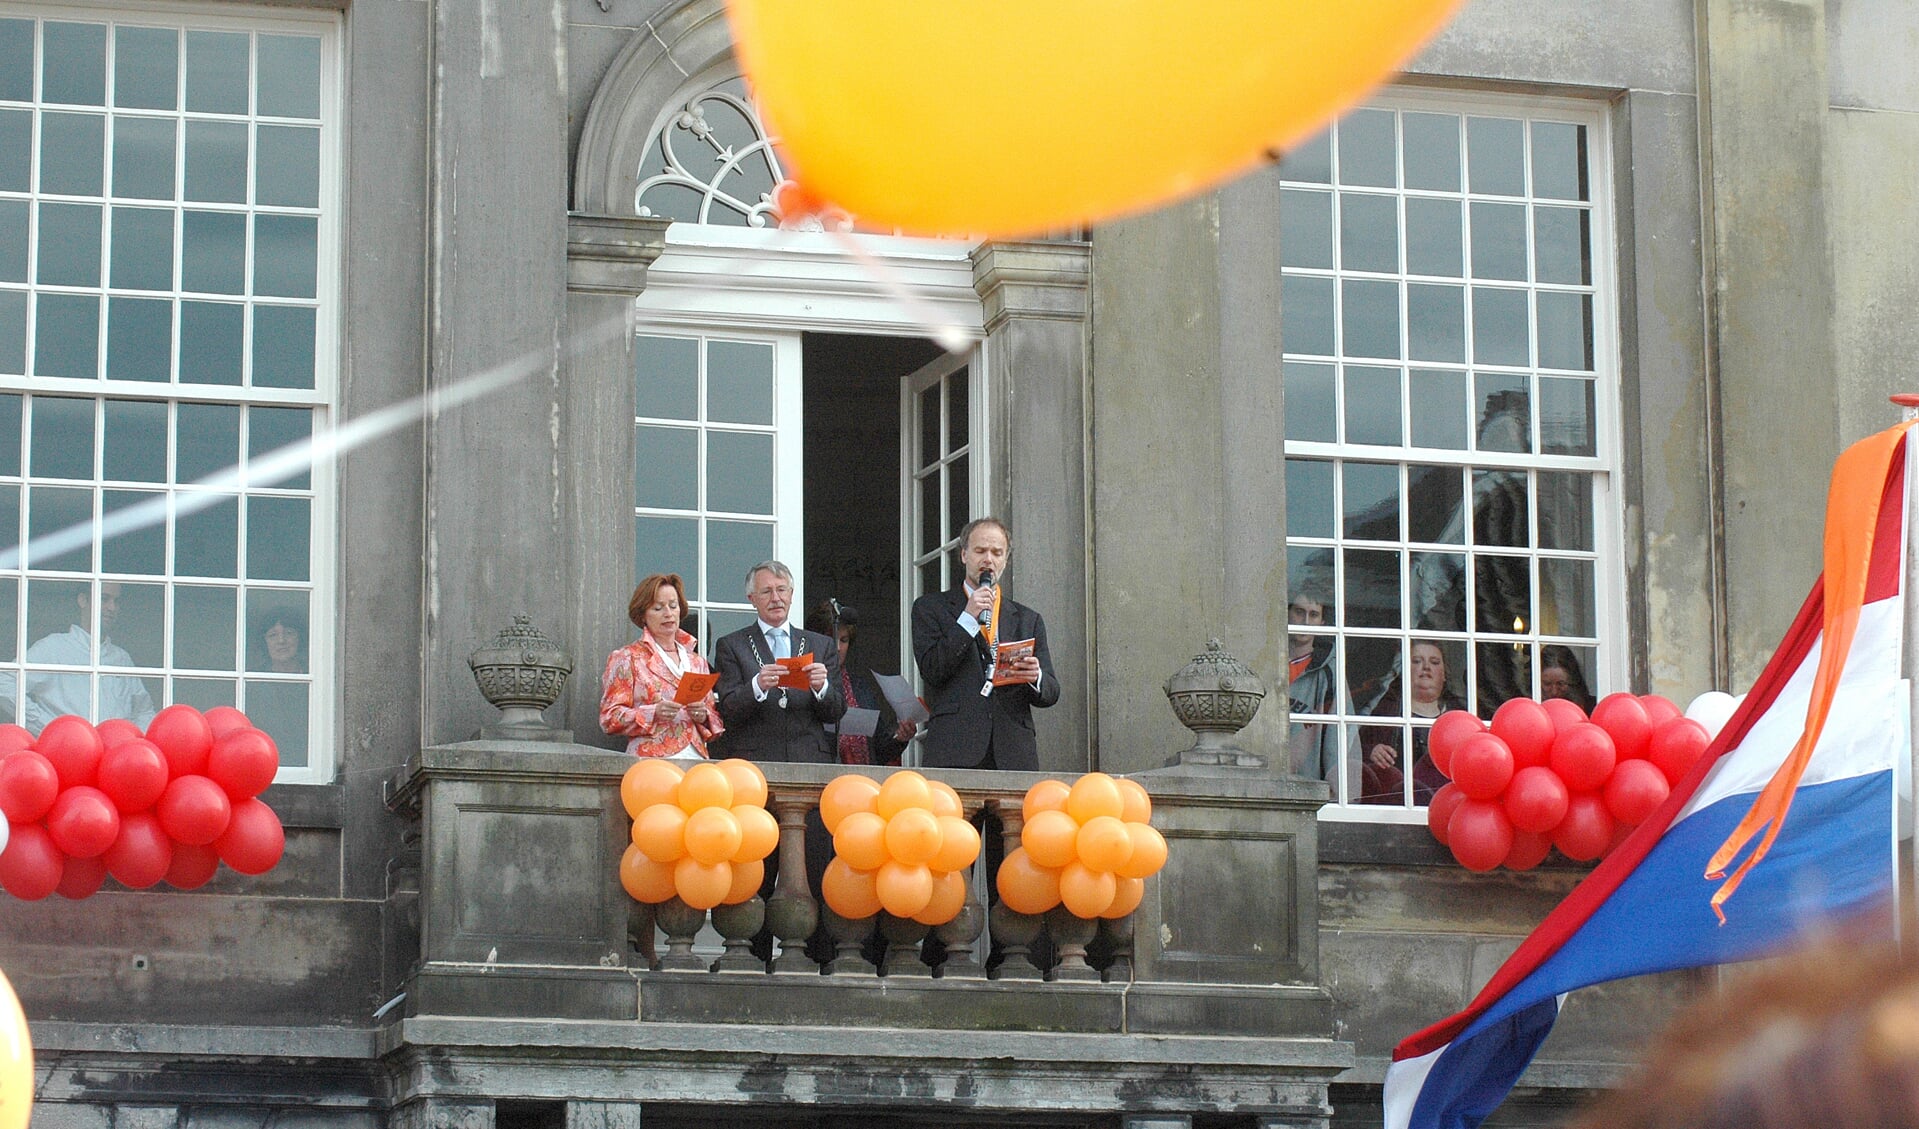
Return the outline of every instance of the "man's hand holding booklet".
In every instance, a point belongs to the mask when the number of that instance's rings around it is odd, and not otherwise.
[[[995,648],[992,684],[996,686],[1033,683],[1037,681],[1038,670],[1027,673],[1021,673],[1022,660],[1035,656],[1035,638],[999,642]]]

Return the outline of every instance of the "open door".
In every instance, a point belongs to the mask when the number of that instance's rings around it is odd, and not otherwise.
[[[963,355],[945,355],[901,379],[902,456],[901,589],[902,651],[911,661],[911,605],[920,595],[944,590],[960,580],[958,535],[968,521],[987,512],[981,436],[978,349]],[[910,674],[917,687],[917,669]]]

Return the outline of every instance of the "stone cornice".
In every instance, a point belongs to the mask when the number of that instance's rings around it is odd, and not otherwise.
[[[645,289],[648,269],[664,250],[667,221],[663,219],[571,213],[568,217],[567,235],[568,291],[635,297]]]
[[[1087,291],[1090,274],[1091,247],[1088,243],[1076,241],[1009,241],[984,243],[972,252],[974,286],[984,304],[984,326],[989,332],[1009,318],[1084,322],[1088,315]]]

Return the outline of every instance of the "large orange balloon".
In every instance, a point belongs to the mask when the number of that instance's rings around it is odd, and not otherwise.
[[[932,794],[932,809],[935,815],[943,816],[964,817],[964,803],[955,789],[947,783],[937,780],[929,780],[928,784]]]
[[[1364,4],[1313,0],[969,0],[965,3],[902,3],[896,0],[728,0],[734,41],[763,113],[808,192],[881,228],[898,226],[916,234],[1028,235],[1142,210],[1223,181],[1303,138],[1390,74],[1442,25],[1459,0],[1373,0]],[[957,96],[949,76],[984,75]]]
[[[891,859],[886,844],[887,822],[875,813],[855,812],[843,819],[834,835],[835,853],[857,869],[874,870]]]
[[[819,808],[823,822],[829,834],[835,833],[845,816],[854,812],[876,812],[880,783],[868,777],[855,774],[847,774],[830,781],[823,790]]]
[[[1144,879],[1159,871],[1166,861],[1168,850],[1166,842],[1162,835],[1149,825],[1141,823],[1127,823],[1125,827],[1132,845],[1130,857],[1115,870],[1116,874],[1127,879]]]
[[[1082,918],[1095,918],[1105,913],[1112,904],[1117,894],[1117,883],[1114,875],[1108,872],[1094,870],[1074,861],[1060,870],[1059,884],[1061,901],[1071,913]]]
[[[743,839],[741,826],[730,810],[717,807],[707,807],[694,812],[687,820],[684,836],[687,854],[703,863],[711,864],[729,861],[740,849]]]
[[[1128,825],[1111,816],[1097,816],[1085,823],[1080,829],[1076,838],[1077,859],[1090,868],[1098,871],[1113,872],[1119,870],[1130,858],[1133,848],[1128,832]]]
[[[705,807],[729,808],[734,804],[732,784],[726,772],[717,762],[701,762],[688,770],[678,789],[678,805],[689,814]]]
[[[1143,879],[1120,876],[1116,878],[1116,892],[1112,903],[1099,916],[1111,919],[1123,917],[1133,912],[1143,899],[1144,883]]]
[[[1116,778],[1116,783],[1121,793],[1123,808],[1120,818],[1127,823],[1144,823],[1150,821],[1152,807],[1150,797],[1143,786],[1133,780],[1125,778]]]
[[[941,845],[941,822],[930,810],[923,808],[907,808],[897,813],[887,821],[885,836],[886,847],[893,860],[911,866],[921,866],[929,864],[939,852]]]
[[[1046,779],[1038,782],[1029,789],[1022,803],[1023,817],[1028,822],[1040,811],[1064,811],[1066,800],[1070,792],[1069,786],[1058,780]]]
[[[764,879],[765,865],[763,861],[755,861],[732,863],[732,884],[721,904],[731,905],[743,903],[758,894]]]
[[[738,758],[730,758],[715,762],[733,787],[731,806],[750,805],[763,807],[767,801],[768,791],[767,782],[761,770],[752,761]]]
[[[1066,812],[1082,824],[1098,816],[1120,817],[1124,810],[1124,803],[1116,781],[1107,774],[1095,772],[1083,776],[1072,785],[1066,804]]]
[[[685,832],[689,817],[677,804],[656,803],[643,810],[633,824],[631,839],[648,857],[663,863],[675,862],[686,855]]]
[[[622,802],[629,816],[635,818],[649,806],[659,803],[677,803],[677,787],[684,774],[679,766],[664,758],[641,758],[625,772],[621,784]]]
[[[938,816],[941,839],[939,851],[928,865],[937,873],[949,873],[971,865],[978,857],[981,845],[980,835],[973,825],[955,816]]]
[[[924,911],[931,902],[934,892],[934,881],[931,871],[923,865],[910,865],[890,860],[880,867],[875,877],[875,884],[883,909],[897,917],[910,918]]]
[[[931,809],[933,801],[929,782],[917,772],[910,770],[902,770],[891,775],[882,783],[877,799],[877,814],[889,820],[900,812],[909,808]]]
[[[882,908],[876,885],[876,871],[855,869],[847,865],[843,858],[835,858],[828,863],[822,878],[822,895],[830,909],[844,918],[858,920],[877,914]]]
[[[25,1129],[30,1118],[34,1086],[32,1049],[26,1021],[17,997],[4,975],[0,973],[0,1129]]]
[[[1004,904],[1013,911],[1026,914],[1044,913],[1060,903],[1059,870],[1036,865],[1024,848],[1009,853],[1002,863],[996,876],[996,886]]]
[[[941,925],[952,920],[964,906],[967,889],[964,879],[958,873],[934,874],[933,894],[926,907],[911,918],[918,923],[933,926]]]
[[[1076,842],[1081,825],[1064,811],[1041,811],[1026,823],[1022,830],[1021,843],[1037,865],[1047,867],[1060,867],[1078,858]]]
[[[707,864],[689,856],[674,863],[674,877],[677,894],[691,908],[702,910],[710,909],[722,903],[733,887],[733,866],[726,862]]]
[[[673,864],[659,862],[647,857],[637,845],[629,845],[623,855],[620,866],[621,884],[628,894],[637,901],[653,904],[664,902],[672,898],[676,891],[674,881],[675,868]]]
[[[731,813],[740,826],[742,837],[741,845],[730,860],[737,863],[765,859],[777,848],[779,833],[777,821],[764,807],[742,804],[731,809]]]

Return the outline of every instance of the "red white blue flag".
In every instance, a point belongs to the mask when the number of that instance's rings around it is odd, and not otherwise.
[[[1901,594],[1907,505],[1905,435],[1906,424],[1863,440],[1842,454],[1829,491],[1823,575],[1743,704],[1659,810],[1638,827],[1524,941],[1466,1010],[1405,1039],[1394,1051],[1383,1095],[1387,1129],[1472,1129],[1499,1105],[1550,1032],[1566,994],[1577,988],[1632,975],[1751,959],[1778,950],[1811,926],[1883,903],[1894,889],[1895,800],[1909,789],[1910,701],[1901,678],[1905,624]]]

